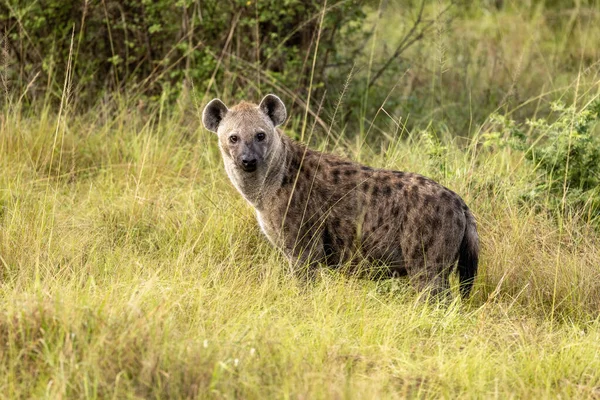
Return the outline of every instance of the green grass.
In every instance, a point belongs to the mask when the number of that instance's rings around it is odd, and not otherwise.
[[[472,145],[465,148],[450,140],[440,154],[424,136],[406,133],[404,140],[383,141],[380,148],[359,147],[354,141],[342,141],[336,151],[374,166],[414,171],[429,175],[461,194],[477,215],[482,245],[480,271],[472,300],[447,307],[422,303],[404,280],[379,282],[362,281],[324,270],[316,284],[306,287],[287,276],[285,259],[265,241],[254,220],[253,211],[228,183],[213,135],[199,128],[197,116],[182,112],[143,115],[130,108],[108,118],[99,110],[78,117],[68,116],[59,122],[52,113],[24,114],[6,111],[0,119],[0,258],[3,273],[0,294],[0,392],[2,397],[97,398],[401,398],[405,397],[534,398],[561,397],[596,398],[600,395],[600,248],[597,234],[578,218],[564,218],[557,229],[556,219],[519,202],[519,197],[535,174],[522,155],[507,148],[490,150]]]
[[[296,112],[286,126],[289,134],[326,149],[376,167],[414,171],[431,177],[460,194],[476,215],[482,247],[480,269],[471,300],[444,305],[426,304],[404,280],[366,281],[323,270],[316,283],[306,286],[288,276],[286,260],[261,235],[252,211],[226,178],[214,135],[200,128],[200,106],[183,95],[173,110],[162,109],[164,103],[126,105],[126,96],[115,96],[118,107],[102,103],[80,116],[69,111],[79,93],[65,94],[72,84],[52,81],[57,93],[46,93],[61,111],[21,107],[21,96],[6,97],[0,115],[0,397],[9,398],[413,398],[600,398],[600,238],[589,214],[544,211],[551,198],[523,201],[543,177],[521,152],[506,146],[506,137],[495,137],[488,117],[492,111],[516,120],[544,116],[550,100],[559,99],[578,108],[598,95],[599,18],[594,1],[577,2],[568,13],[512,1],[494,12],[491,1],[457,16],[449,30],[440,23],[435,33],[408,50],[395,67],[401,73],[383,78],[365,95],[363,85],[370,56],[380,65],[411,25],[401,3],[390,2],[374,35],[383,46],[366,45],[333,124],[350,108],[365,106],[354,132],[347,125],[333,128],[329,142]],[[444,4],[431,2],[425,10],[434,15]],[[316,112],[321,99],[311,99],[311,109]],[[336,102],[331,91],[324,103]],[[368,23],[377,23],[373,9]],[[193,96],[205,90],[192,87]]]

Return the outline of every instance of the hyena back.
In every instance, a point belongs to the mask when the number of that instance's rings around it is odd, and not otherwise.
[[[455,193],[430,179],[414,173],[376,169],[339,158],[333,155],[312,150],[290,139],[277,128],[287,117],[285,106],[276,95],[267,95],[259,105],[243,102],[229,110],[219,99],[212,100],[203,111],[203,123],[207,129],[217,133],[226,171],[234,186],[255,209],[261,229],[272,243],[283,251],[297,271],[303,265],[310,273],[319,262],[329,266],[351,265],[358,259],[369,261],[372,266],[383,266],[386,273],[409,275],[419,290],[427,289],[436,294],[448,290],[450,273],[457,262],[462,296],[468,296],[477,271],[479,247],[475,219],[463,200]]]

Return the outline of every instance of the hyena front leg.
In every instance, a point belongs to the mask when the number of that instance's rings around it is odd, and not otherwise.
[[[285,244],[285,252],[289,261],[290,274],[295,276],[302,281],[314,281],[318,270],[318,263],[324,259],[324,253],[322,241],[315,240],[315,236],[305,235],[305,238],[292,240]]]

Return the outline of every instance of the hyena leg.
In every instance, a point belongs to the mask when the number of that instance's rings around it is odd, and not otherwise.
[[[316,277],[319,261],[323,260],[324,254],[322,243],[318,242],[316,243],[307,240],[305,243],[295,243],[292,245],[286,246],[286,252],[289,262],[290,273],[303,281],[313,281]]]
[[[311,282],[315,280],[317,275],[318,265],[314,262],[308,261],[303,257],[289,257],[289,268],[290,274],[298,279],[303,282]]]
[[[449,270],[425,261],[424,260],[423,264],[414,266],[408,270],[411,283],[415,288],[416,290],[425,295],[424,300],[428,297],[437,300],[446,300],[450,298]]]

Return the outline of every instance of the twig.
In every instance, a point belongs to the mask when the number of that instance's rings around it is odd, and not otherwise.
[[[423,22],[423,13],[425,4],[425,0],[423,0],[420,7],[417,18],[409,31],[405,36],[397,47],[393,54],[375,74],[371,79],[368,86],[371,87],[381,76],[394,60],[400,56],[405,50],[424,37],[426,32],[431,28],[435,21],[448,11],[455,3],[452,2],[447,6],[432,20],[427,22],[422,29],[418,32],[419,27]]]
[[[232,17],[231,27],[221,54],[217,61],[217,64],[214,70],[207,86],[203,98],[203,102],[209,92],[211,88],[214,83],[217,72],[219,69],[222,61],[224,57],[227,53],[227,49],[231,41],[241,15],[241,11],[239,11]]]

